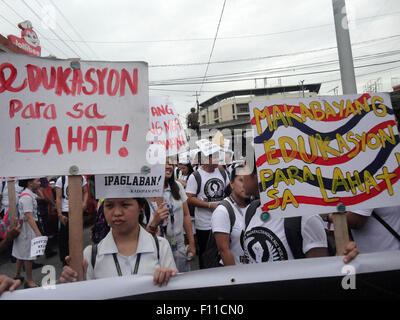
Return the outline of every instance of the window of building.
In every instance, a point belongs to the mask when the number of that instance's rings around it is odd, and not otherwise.
[[[219,113],[217,108],[215,111],[214,109],[214,120],[218,120],[219,117]]]
[[[206,115],[202,115],[202,124],[205,124],[206,122]]]
[[[237,111],[237,113],[249,113],[249,105],[247,104],[238,104],[236,105]]]

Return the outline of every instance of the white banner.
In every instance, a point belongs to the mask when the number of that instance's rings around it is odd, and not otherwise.
[[[148,171],[140,174],[120,175],[95,175],[95,183],[96,197],[97,199],[104,198],[122,198],[145,197],[155,197],[162,196],[164,183],[165,171],[165,165],[155,165],[148,167]]]
[[[168,295],[168,299],[174,299],[173,292],[177,293],[181,290],[193,289],[197,292],[202,288],[213,288],[213,292],[223,287],[228,287],[228,291],[233,291],[238,286],[244,285],[248,288],[251,284],[264,283],[273,283],[279,281],[302,279],[315,279],[312,283],[313,288],[321,278],[339,277],[338,282],[334,284],[339,292],[346,293],[342,286],[342,277],[347,276],[349,267],[356,276],[366,273],[371,273],[375,275],[380,272],[399,270],[400,258],[398,251],[391,251],[371,254],[360,254],[349,264],[343,264],[343,256],[293,260],[224,267],[187,272],[171,278],[167,286],[160,287],[153,285],[153,275],[137,275],[109,278],[48,286],[45,281],[41,287],[33,289],[17,290],[11,293],[5,292],[0,296],[0,300],[85,300],[114,299],[128,297],[135,300],[135,295],[172,291]],[[291,296],[291,292],[285,292],[286,298]],[[191,293],[191,297],[196,297],[196,293]],[[242,296],[243,299],[255,298]],[[274,290],[283,290],[274,286]],[[273,296],[273,292],[268,292],[268,295]],[[305,292],[302,298],[307,299]],[[186,291],[188,297],[191,291]],[[263,297],[254,297],[258,299],[263,299]],[[204,300],[210,299],[204,296]],[[369,282],[374,279],[370,277]],[[382,294],[384,290],[378,292]],[[240,297],[240,292],[236,295]]]
[[[39,58],[23,55],[0,53],[0,100],[2,107],[0,113],[0,135],[1,157],[0,176],[32,176],[82,174],[102,174],[139,172],[146,161],[145,155],[148,144],[145,139],[148,128],[148,68],[146,62],[103,62],[62,60]]]
[[[256,161],[261,201],[263,210],[286,216],[327,213],[345,210],[391,206],[400,204],[400,151],[398,130],[389,94],[384,93],[332,96],[278,100],[255,101],[250,104],[251,109]]]

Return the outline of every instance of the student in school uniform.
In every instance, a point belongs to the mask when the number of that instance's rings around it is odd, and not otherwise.
[[[243,177],[242,175],[237,175],[238,168],[232,169],[230,183],[227,191],[231,194],[224,199],[224,205],[220,204],[213,212],[211,220],[212,229],[221,259],[220,264],[225,266],[232,265],[237,265],[243,263],[244,257],[243,247],[241,247],[240,238],[244,230],[244,219],[245,213],[250,201],[250,197],[245,191]],[[231,218],[231,213],[233,214]]]
[[[141,224],[143,220],[145,203],[146,200],[142,198],[108,198],[104,200],[104,214],[107,222],[111,229],[104,239],[96,245],[86,247],[83,254],[84,258],[83,264],[85,280],[129,275],[134,274],[154,274],[154,284],[161,286],[167,284],[170,278],[178,273],[174,260],[170,246],[167,240],[159,237],[153,237]],[[69,266],[64,266],[60,279],[61,283],[77,281],[78,273]],[[66,259],[67,263],[71,260],[68,256]]]
[[[19,216],[23,221],[20,234],[13,242],[12,256],[17,259],[16,268],[16,275],[14,279],[19,279],[22,281],[23,278],[20,276],[22,264],[23,263],[25,268],[26,278],[25,288],[30,288],[37,287],[37,285],[32,278],[32,268],[33,262],[37,257],[31,257],[30,253],[31,245],[31,240],[42,235],[37,224],[38,219],[37,196],[35,193],[40,186],[40,179],[27,179],[25,180],[20,180],[19,185],[24,188],[25,188],[20,195],[18,204]]]
[[[165,235],[171,246],[177,268],[181,272],[187,271],[187,257],[190,253],[193,257],[196,253],[195,244],[189,210],[187,203],[187,198],[184,187],[174,179],[173,172],[173,167],[168,158],[167,157],[165,168],[165,176],[163,197],[162,201],[155,205],[152,201],[148,201],[152,211],[152,217],[148,227],[149,232],[154,233],[158,231],[160,224],[166,222],[165,231]],[[187,248],[185,247],[184,232],[186,233],[189,243]]]

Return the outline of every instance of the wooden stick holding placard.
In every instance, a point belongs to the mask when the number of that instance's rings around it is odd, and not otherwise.
[[[16,204],[16,198],[15,185],[15,181],[13,180],[11,181],[7,181],[8,194],[9,202],[9,208],[10,224],[13,225],[14,225],[17,219]]]
[[[339,256],[344,254],[344,250],[346,246],[349,241],[349,235],[348,231],[347,218],[345,212],[345,206],[343,205],[338,205],[337,210],[338,208],[338,212],[333,213],[334,234],[335,238],[336,251],[336,255]]]
[[[80,281],[84,279],[83,268],[83,221],[82,214],[83,216],[82,199],[82,177],[79,175],[69,175],[68,180],[69,211],[69,255],[71,259],[70,265],[72,269],[78,273],[78,280]]]

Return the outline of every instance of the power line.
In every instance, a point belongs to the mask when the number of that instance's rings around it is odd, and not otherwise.
[[[55,31],[51,28],[48,29],[61,41],[68,47],[71,52],[78,57],[80,56],[76,51],[69,46],[66,42],[61,39]],[[29,10],[37,17],[39,21],[41,20],[40,16],[27,4],[25,0],[22,0],[22,1]]]
[[[175,42],[202,41],[209,41],[215,39],[210,37],[203,38],[195,38],[173,39],[151,40],[139,40],[117,41],[104,41],[90,40],[86,41],[82,39],[80,40],[69,40],[75,42],[83,42],[95,44],[108,44],[106,45],[115,44],[124,44],[147,43],[152,43]],[[269,33],[258,34],[242,35],[223,37],[219,37],[218,40],[224,40],[239,39],[248,38],[263,37],[277,35],[302,31],[324,27],[329,27],[333,24],[322,24],[318,25],[288,30]],[[400,11],[396,11],[391,13],[379,15],[360,18],[355,20],[356,21],[374,19],[386,16],[390,16],[400,14]],[[68,40],[63,39],[67,42]],[[57,40],[56,38],[52,40]]]
[[[259,69],[255,70],[238,72],[231,73],[217,74],[207,76],[207,79],[215,79],[219,78],[220,79],[231,76],[236,76],[240,75],[245,76],[255,75],[261,73],[269,73],[279,71],[288,71],[298,69],[316,68],[329,65],[338,63],[338,59],[324,61],[305,64],[294,65],[263,69]],[[367,60],[388,57],[395,55],[400,54],[400,50],[396,50],[388,52],[381,52],[368,55],[363,55],[355,57],[354,58],[355,61]],[[200,75],[196,77],[176,78],[172,79],[160,80],[153,82],[159,83],[185,81],[193,81],[202,78]]]
[[[283,78],[299,76],[318,74],[336,72],[340,71],[340,69],[330,69],[328,70],[324,70],[305,73],[302,73],[287,75],[270,76],[267,78],[271,79],[278,78]],[[221,83],[234,82],[264,79],[264,77],[260,77],[256,78],[252,77],[253,78],[236,79],[224,80],[206,81],[205,83],[209,84],[210,83]],[[201,83],[199,82],[189,82],[183,83],[173,83],[155,84],[149,83],[149,86],[159,86],[180,85],[193,85]],[[392,61],[386,62],[359,66],[354,67],[355,69],[388,64],[400,62],[400,60],[396,60]]]
[[[74,50],[73,49],[74,54],[77,54],[79,58],[80,57],[81,57],[83,52],[84,56],[86,53],[85,53],[80,49],[76,43],[73,43],[76,49],[82,53],[80,54]],[[64,28],[61,27],[55,19],[55,23],[58,28],[70,39],[72,40],[70,36],[68,35],[64,29]],[[36,2],[42,10],[44,10],[44,6],[37,0],[35,0]],[[52,26],[48,26],[49,28],[50,29],[55,32],[51,27]],[[68,47],[71,49],[72,49],[72,47]],[[65,40],[64,43],[65,44],[66,44]]]
[[[3,0],[1,0],[4,4],[16,14],[21,20],[21,21],[25,21],[27,19],[22,16],[12,7],[6,2]],[[41,40],[46,38],[38,31],[38,30],[35,26],[35,32],[40,36],[41,46],[42,47],[51,54],[51,50],[47,49],[43,44]],[[49,40],[49,44],[50,44],[54,47],[61,52],[63,52],[60,48],[51,42]],[[12,23],[7,19],[3,16],[2,17],[2,18],[12,25],[18,29],[19,29],[17,26]]]
[[[314,53],[324,51],[332,50],[337,49],[338,48],[335,46],[323,48],[308,50],[304,51],[291,53],[274,55],[269,56],[257,57],[237,59],[228,60],[214,61],[208,63],[210,64],[215,64],[232,63],[248,61],[252,61],[284,57],[293,56],[303,54]],[[153,65],[149,65],[149,68],[166,67],[174,67],[191,66],[195,66],[204,65],[208,62],[199,62],[197,63],[189,63],[171,64]],[[385,37],[372,39],[352,44],[352,46],[356,46],[373,42],[381,41],[395,38],[400,37],[400,34]]]
[[[70,27],[86,46],[94,55],[96,57],[99,59],[100,59],[97,54],[88,44],[82,37],[78,31],[75,28],[69,21],[67,18],[54,2],[55,1],[51,0],[50,1],[55,8],[64,19]]]
[[[213,43],[209,57],[205,72],[201,86],[199,92],[200,95],[203,87],[204,81],[206,77],[211,59],[214,49],[216,41],[218,34],[219,29],[223,14],[226,2],[226,0],[224,0],[223,6],[221,12],[219,20],[217,27],[216,33],[214,37]]]

